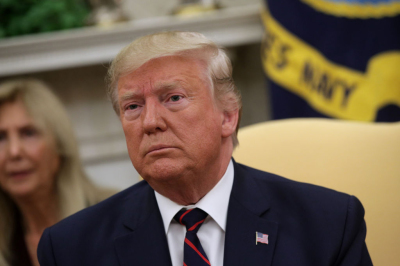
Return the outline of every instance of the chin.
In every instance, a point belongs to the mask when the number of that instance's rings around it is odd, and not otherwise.
[[[13,198],[23,198],[28,197],[34,194],[34,189],[31,188],[33,187],[27,186],[18,186],[20,187],[13,188],[7,191],[8,194]]]
[[[141,171],[138,171],[144,179],[150,183],[157,182],[170,182],[179,179],[182,174],[185,173],[188,168],[185,164],[180,163],[170,159],[160,159],[144,167],[143,167]]]
[[[158,169],[152,169],[152,170],[148,172],[144,172],[142,176],[146,181],[152,180],[160,182],[164,182],[173,181],[174,179],[178,179],[182,172],[175,169],[171,169],[167,168],[165,169],[159,168],[161,169],[156,168]]]

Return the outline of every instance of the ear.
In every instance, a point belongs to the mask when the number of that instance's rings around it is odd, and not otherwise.
[[[224,137],[225,138],[230,136],[235,133],[236,127],[238,123],[239,115],[239,110],[235,109],[237,110],[229,111],[223,111],[222,116],[222,137]]]

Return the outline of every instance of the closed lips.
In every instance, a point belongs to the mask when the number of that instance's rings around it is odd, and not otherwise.
[[[169,148],[173,148],[172,146],[162,145],[154,145],[156,146],[151,146],[147,153],[147,154],[152,152],[160,150]]]
[[[18,171],[11,171],[7,173],[8,175],[12,177],[17,176],[24,175],[28,174],[32,172],[32,170],[22,170]]]

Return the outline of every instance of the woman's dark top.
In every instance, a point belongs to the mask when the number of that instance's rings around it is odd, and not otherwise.
[[[21,216],[20,215],[18,211],[17,210],[16,219],[16,225],[13,232],[11,244],[11,261],[10,265],[13,266],[33,266],[30,258],[24,237],[22,222]]]

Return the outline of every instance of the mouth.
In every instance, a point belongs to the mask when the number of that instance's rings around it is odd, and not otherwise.
[[[19,171],[12,171],[8,173],[8,176],[14,179],[21,179],[26,177],[32,173],[34,171],[32,170],[23,170]]]
[[[160,145],[154,145],[149,148],[146,154],[146,155],[151,154],[156,154],[168,151],[169,150],[174,148],[174,147],[166,145],[162,145],[162,144]]]

